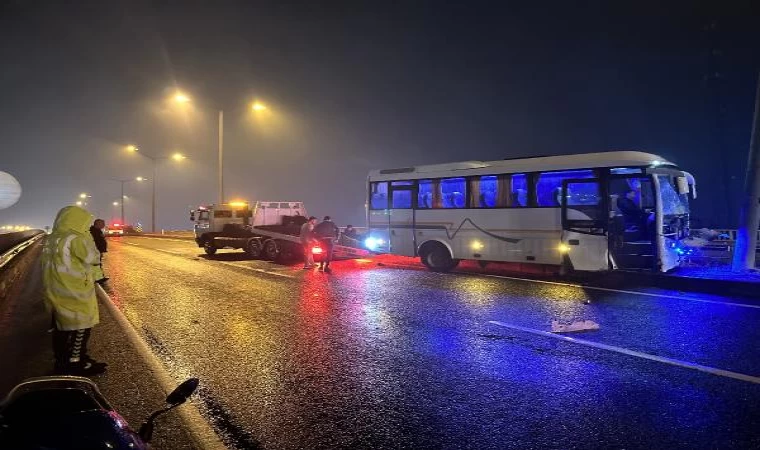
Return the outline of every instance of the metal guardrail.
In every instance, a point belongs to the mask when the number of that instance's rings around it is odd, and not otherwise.
[[[25,232],[9,233],[0,235],[0,270],[6,265],[16,256],[39,239],[44,236],[44,232],[40,230],[30,230]]]
[[[0,234],[0,254],[4,253],[10,249],[23,242],[39,234],[44,233],[42,230],[26,230],[28,231],[23,231],[7,233]]]

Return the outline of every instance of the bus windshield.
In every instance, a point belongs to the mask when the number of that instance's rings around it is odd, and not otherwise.
[[[657,175],[660,186],[663,210],[663,215],[667,216],[671,215],[684,215],[689,213],[688,194],[679,194],[675,185],[675,178],[669,175]]]

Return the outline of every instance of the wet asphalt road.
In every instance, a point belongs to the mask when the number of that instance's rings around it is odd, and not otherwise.
[[[491,320],[548,332],[552,320],[594,319],[602,329],[573,336],[650,354],[760,377],[760,307],[729,304],[736,299],[672,293],[650,296],[463,274],[434,274],[415,267],[379,266],[371,260],[335,262],[332,276],[244,258],[243,253],[221,252],[210,260],[190,241],[132,237],[112,239],[106,263],[115,301],[177,378],[193,375],[203,380],[206,414],[232,448],[760,448],[760,384],[735,379],[566,342],[492,324]]]

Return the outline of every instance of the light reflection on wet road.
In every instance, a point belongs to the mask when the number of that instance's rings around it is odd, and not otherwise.
[[[222,252],[209,261],[191,241],[134,238],[113,239],[106,263],[120,307],[151,343],[174,374],[199,376],[206,387],[205,399],[229,442],[240,447],[291,448],[440,448],[741,447],[760,447],[760,434],[752,424],[760,397],[760,386],[531,335],[488,324],[494,320],[547,331],[552,320],[590,319],[602,324],[599,331],[581,334],[586,339],[758,376],[759,309],[626,294],[461,274],[436,274],[420,270],[378,266],[372,261],[339,261],[332,276],[244,258],[243,254]]]

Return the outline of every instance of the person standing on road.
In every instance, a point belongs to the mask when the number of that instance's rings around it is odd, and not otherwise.
[[[300,235],[300,239],[303,247],[304,257],[304,265],[303,269],[312,269],[315,265],[312,250],[313,242],[315,238],[314,235],[314,229],[317,219],[316,217],[312,216],[301,226]]]
[[[325,216],[322,222],[314,227],[314,232],[321,244],[323,248],[322,258],[319,267],[320,270],[327,273],[331,272],[329,266],[331,262],[334,244],[334,241],[338,239],[340,234],[340,230],[332,221],[330,216]]]
[[[107,242],[104,236],[105,221],[102,219],[96,219],[89,230],[93,238],[95,245],[99,252],[99,263],[95,265],[95,279],[98,284],[104,284],[109,278],[105,276],[102,266],[103,254],[107,252]]]
[[[351,224],[347,225],[343,234],[347,237],[354,240],[358,239],[358,235],[355,228]]]
[[[67,206],[59,211],[54,223],[52,233],[46,238],[41,259],[43,274],[43,294],[47,307],[52,310],[53,324],[53,349],[55,360],[55,372],[59,374],[80,375],[95,375],[105,371],[106,364],[92,359],[87,353],[87,346],[92,327],[99,323],[99,314],[94,281],[94,267],[99,261],[99,252],[88,230],[92,217],[87,211],[76,206]]]

